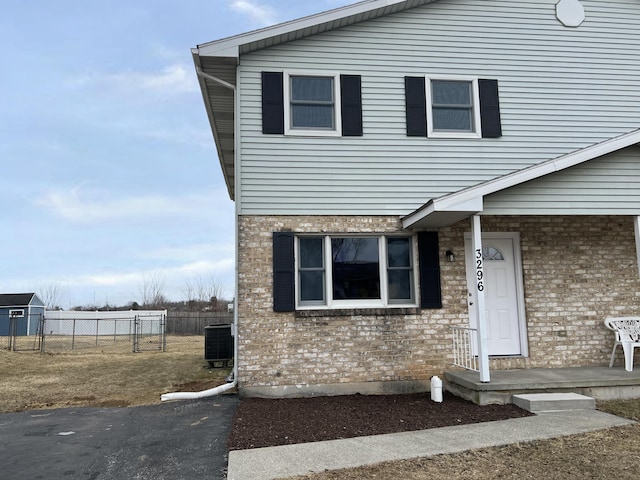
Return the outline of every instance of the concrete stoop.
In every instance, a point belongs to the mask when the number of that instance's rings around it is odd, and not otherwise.
[[[578,410],[592,410],[596,408],[595,403],[595,399],[587,396],[574,393],[536,393],[532,394],[518,394],[512,396],[512,403],[521,408],[533,413],[557,411]]]

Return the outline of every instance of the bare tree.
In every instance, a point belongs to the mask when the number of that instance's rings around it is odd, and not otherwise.
[[[203,279],[200,275],[186,281],[183,292],[187,303],[190,309],[198,309],[219,310],[226,309],[226,302],[224,302],[225,291],[222,283],[212,275]]]
[[[167,302],[165,295],[165,280],[163,275],[157,272],[152,272],[146,275],[143,271],[142,276],[142,283],[139,288],[139,291],[142,302],[142,306],[148,308],[162,308]]]
[[[36,287],[36,292],[38,296],[43,302],[48,309],[52,310],[57,309],[61,309],[61,304],[64,297],[64,290],[61,281],[56,279],[52,279],[39,283]]]

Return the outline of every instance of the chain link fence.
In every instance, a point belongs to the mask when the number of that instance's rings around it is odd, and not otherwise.
[[[11,319],[8,315],[0,316],[0,348],[15,351],[33,350],[49,353],[83,352],[88,353],[117,353],[163,351],[175,351],[204,352],[206,326],[232,325],[234,314],[225,312],[135,311],[112,312],[60,311],[49,311],[44,315],[33,315],[29,318]]]
[[[166,312],[162,311],[157,312],[147,311],[142,313],[128,312],[47,312],[43,324],[41,352],[58,353],[69,351],[95,351],[103,353],[119,353],[149,351],[166,351],[165,334]]]
[[[15,351],[36,351],[41,349],[41,335],[43,318],[41,314],[24,314],[21,316],[14,316],[7,313],[0,313],[0,349]]]

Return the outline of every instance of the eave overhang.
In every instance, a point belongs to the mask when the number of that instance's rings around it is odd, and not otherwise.
[[[403,229],[419,229],[436,228],[449,226],[472,215],[481,213],[483,209],[483,201],[486,196],[565,169],[578,165],[582,163],[640,143],[640,128],[630,132],[544,162],[473,186],[429,201],[413,212],[402,218]]]
[[[438,0],[366,0],[354,4],[261,29],[199,45],[191,50],[196,70],[236,86],[236,75],[241,55],[329,31],[348,26],[437,1]],[[235,197],[235,162],[236,158],[235,133],[235,91],[198,74],[199,83],[221,166],[231,199]]]

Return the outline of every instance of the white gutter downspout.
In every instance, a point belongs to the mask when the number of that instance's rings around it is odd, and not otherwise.
[[[234,364],[232,373],[233,377],[232,382],[199,392],[179,392],[169,393],[161,395],[161,401],[182,400],[193,400],[218,395],[228,391],[236,387],[238,380],[238,327],[237,288],[237,280],[236,282],[236,289],[234,303],[234,322],[231,326],[231,333],[234,339]],[[200,67],[196,67],[197,74],[204,78],[212,81],[232,90],[235,96],[236,86],[203,72]],[[236,251],[236,256],[239,254]]]
[[[640,216],[636,216],[634,219],[635,241],[636,250],[637,258],[638,269],[639,275],[640,273]]]
[[[206,73],[202,71],[201,67],[197,66],[196,69],[197,75],[202,77],[208,80],[212,81],[232,90],[235,94],[236,89],[237,88],[233,85],[223,80]]]

